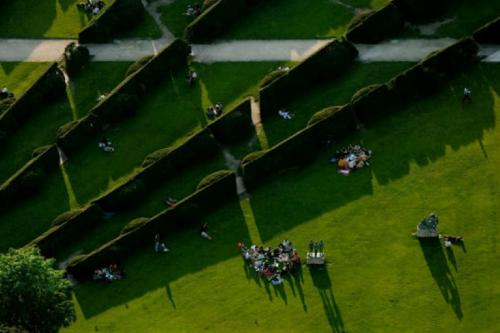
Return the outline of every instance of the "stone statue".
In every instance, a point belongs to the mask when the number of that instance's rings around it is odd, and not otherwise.
[[[419,237],[439,237],[437,225],[438,223],[438,217],[435,213],[431,213],[430,215],[422,220],[422,222],[417,225],[417,229],[416,236]]]

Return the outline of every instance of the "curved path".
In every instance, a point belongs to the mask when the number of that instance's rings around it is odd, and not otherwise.
[[[195,60],[203,63],[237,61],[300,61],[330,41],[326,39],[318,40],[253,40],[221,41],[210,44],[196,44],[192,46]],[[365,62],[386,61],[418,61],[431,52],[454,43],[454,39],[446,38],[442,39],[417,39],[391,40],[376,44],[357,44],[356,46],[360,52],[359,61]],[[28,39],[0,39],[0,61],[21,61],[42,62],[59,60],[65,47],[68,43],[77,41],[66,39],[44,39],[40,40]],[[88,44],[89,49],[95,61],[134,61],[144,56],[156,53],[170,42],[173,38],[164,38],[155,40],[140,40],[134,39],[118,40],[105,44]],[[480,55],[483,56],[483,61],[492,62],[500,62],[500,44],[490,46],[482,46]]]

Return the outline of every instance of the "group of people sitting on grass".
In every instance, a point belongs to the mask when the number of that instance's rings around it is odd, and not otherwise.
[[[274,285],[278,285],[283,282],[282,275],[295,272],[300,268],[301,260],[297,252],[291,242],[287,239],[284,239],[275,250],[273,248],[253,245],[246,247],[242,242],[238,243],[238,246],[245,261],[249,262],[249,265],[254,268],[259,275],[265,277]]]
[[[99,268],[95,268],[93,276],[93,280],[103,282],[110,282],[118,280],[120,280],[124,277],[124,273],[120,270],[116,264],[112,264],[108,266],[110,267]]]
[[[99,141],[98,146],[100,148],[104,150],[102,151],[109,152],[114,152],[115,149],[113,145],[109,139],[105,138],[104,138]]]
[[[197,4],[190,4],[188,5],[184,14],[187,16],[195,18],[201,14],[202,10],[200,5],[196,3]]]
[[[369,166],[369,160],[372,155],[372,151],[362,147],[359,145],[349,145],[336,151],[333,157],[331,157],[330,162],[337,165],[338,172],[344,175],[348,175],[352,170],[361,168],[365,166]]]
[[[95,15],[99,14],[101,10],[105,7],[105,3],[101,0],[88,0],[86,1],[77,3],[77,8],[86,12],[90,14]]]
[[[464,237],[460,236],[444,235],[444,246],[447,248],[451,248],[452,244],[455,244],[462,245],[463,239],[463,238]]]
[[[206,113],[208,118],[212,120],[222,115],[223,113],[223,107],[222,103],[218,102],[212,106],[208,108]]]
[[[4,87],[0,92],[0,100],[5,99],[11,97],[13,97],[13,94],[9,91],[7,87]]]

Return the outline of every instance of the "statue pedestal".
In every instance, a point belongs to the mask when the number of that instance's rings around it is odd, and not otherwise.
[[[306,263],[309,265],[323,265],[324,263],[324,253],[318,253],[308,252],[307,254],[307,258]]]
[[[417,238],[432,238],[439,237],[439,234],[437,228],[435,229],[424,229],[417,226],[417,230],[416,235]]]

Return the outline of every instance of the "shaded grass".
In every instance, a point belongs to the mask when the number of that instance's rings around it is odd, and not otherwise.
[[[250,241],[238,203],[232,203],[202,220],[209,223],[214,240],[210,242],[199,238],[196,228],[165,237],[171,252],[158,256],[150,248],[138,252],[124,263],[126,279],[104,286],[88,282],[77,287],[75,302],[79,320],[65,332],[100,330],[111,332],[159,331],[270,332],[296,331],[319,332],[360,332],[393,330],[411,333],[416,326],[423,330],[452,332],[495,331],[497,310],[500,305],[496,281],[500,278],[495,236],[498,232],[499,199],[496,194],[500,179],[496,170],[500,159],[498,120],[500,113],[500,66],[482,65],[456,81],[445,91],[431,98],[421,101],[343,141],[338,146],[357,141],[375,150],[373,165],[345,177],[339,176],[326,160],[337,146],[322,154],[315,163],[303,169],[288,172],[251,194],[250,203],[258,230],[266,245],[274,245],[284,238],[289,238],[303,255],[310,239],[325,240],[328,264],[323,272],[304,268],[302,274],[285,282],[283,286],[276,288],[258,279],[242,261],[235,246],[237,241]],[[419,244],[410,234],[422,217],[434,210],[440,215],[440,231],[465,235],[467,251],[453,246],[453,258],[436,244]],[[460,102],[460,91],[466,83],[476,92],[473,104],[463,107]]]
[[[465,0],[454,3],[443,17],[435,21],[448,20],[448,22],[438,26],[436,30],[430,35],[422,35],[414,26],[407,27],[400,37],[403,38],[441,38],[445,37],[462,38],[471,34],[483,25],[498,17],[500,10],[500,2],[496,1],[481,0],[477,1],[470,1]]]
[[[37,63],[15,62],[2,62],[0,65],[0,86],[6,87],[18,98],[23,92],[27,90],[32,83],[37,80],[46,68],[47,70],[48,63]]]
[[[411,66],[413,63],[405,62],[390,62],[386,63],[368,63],[364,64],[356,63],[342,76],[319,86],[301,95],[289,105],[285,108],[295,115],[292,120],[285,120],[277,115],[264,120],[263,127],[270,146],[274,145],[301,129],[305,127],[312,115],[326,107],[337,105],[343,105],[349,102],[352,96],[360,89],[366,86],[377,83],[383,83]]]
[[[115,153],[108,154],[97,148],[97,140],[84,146],[74,155],[70,156],[66,166],[66,182],[71,184],[73,201],[83,205],[101,193],[132,176],[137,171],[146,155],[158,149],[175,145],[186,136],[201,128],[205,116],[202,107],[200,86],[189,87],[184,77],[185,73],[180,73],[170,78],[151,93],[134,116],[108,129],[105,135],[115,146]],[[0,251],[10,246],[19,246],[36,237],[41,227],[48,228],[55,211],[61,212],[67,209],[68,195],[52,186],[52,179],[30,203],[27,208],[23,202],[6,216],[0,215],[4,230],[16,230],[15,236],[2,240]],[[222,91],[216,94],[217,98],[226,105],[231,104],[232,98],[237,98],[254,87],[269,69],[270,64],[241,63],[239,69],[236,63],[227,64],[228,68],[223,64],[215,64],[216,70],[210,70],[204,65],[200,65],[200,79],[205,81],[209,97],[213,91]],[[34,214],[38,211],[37,222],[40,228],[28,228],[30,221],[25,214]],[[16,224],[19,219],[27,220],[23,228],[19,228]],[[46,204],[52,205],[50,210],[39,209]],[[110,233],[121,229],[121,222]],[[223,90],[220,86],[232,88]],[[37,201],[37,205],[33,205],[32,201]],[[69,117],[71,112],[67,110]],[[202,173],[208,170],[198,171]]]
[[[0,159],[0,183],[6,180],[29,160],[34,149],[43,145],[52,144],[55,140],[57,128],[73,120],[75,115],[79,118],[83,117],[97,103],[96,98],[100,95],[109,91],[120,82],[126,69],[130,64],[117,62],[107,63],[99,63],[91,62],[80,75],[74,79],[72,98],[74,103],[72,108],[69,98],[65,96],[53,103],[43,106],[18,130],[9,139],[7,146],[0,154],[5,158]]]
[[[236,25],[229,28],[226,34],[220,37],[224,39],[279,39],[310,38],[324,38],[342,36],[351,18],[360,10],[375,9],[380,7],[388,1],[384,0],[347,0],[343,1],[321,0],[310,1],[294,0],[279,0],[275,1],[261,1],[252,12],[242,16]],[[178,0],[169,5],[160,7],[161,18],[165,24],[175,36],[182,37],[187,26],[193,18],[183,15],[188,5],[194,2],[190,0]]]
[[[82,0],[18,0],[14,1],[8,1],[2,5],[2,9],[0,12],[0,38],[76,38],[80,30],[87,25],[91,18],[85,13],[77,9],[76,4]],[[138,26],[118,37],[146,37],[157,38],[161,36],[161,32],[150,15],[146,13],[143,22]]]

